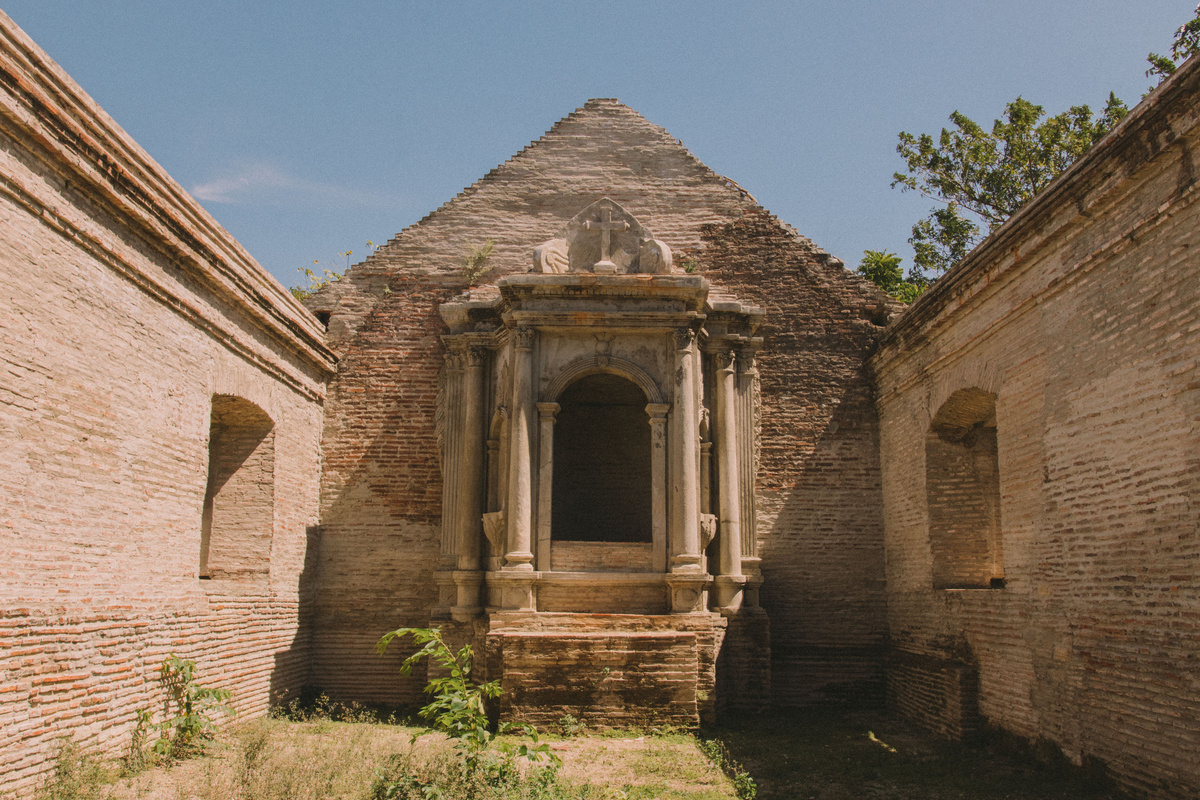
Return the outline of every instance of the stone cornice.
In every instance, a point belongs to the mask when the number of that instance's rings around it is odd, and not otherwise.
[[[23,186],[15,176],[3,176],[5,193],[132,280],[140,288],[226,341],[232,348],[298,389],[315,378],[320,382],[334,372],[334,354],[324,345],[322,325],[260,266],[243,248],[8,17],[0,13],[0,128],[25,145],[63,182],[59,186],[45,181]],[[157,252],[187,280],[195,282],[238,310],[261,334],[239,336],[226,316],[194,298],[188,286],[166,271],[149,268],[133,247],[112,246],[70,199],[70,193],[84,199],[138,235],[143,245]],[[259,353],[252,340],[264,334],[300,362],[300,369]]]

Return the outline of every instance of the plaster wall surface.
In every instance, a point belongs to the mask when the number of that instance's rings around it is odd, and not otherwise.
[[[965,735],[984,722],[1032,740],[1050,739],[1075,763],[1097,759],[1126,787],[1140,794],[1164,797],[1200,797],[1200,776],[1194,756],[1200,736],[1200,537],[1200,261],[1200,219],[1194,166],[1200,145],[1199,71],[1193,62],[1140,106],[1122,125],[980,248],[890,328],[873,363],[878,381],[891,643],[890,698],[899,709],[948,734]],[[934,416],[953,392],[974,388],[994,395],[1004,587],[934,590],[926,492],[926,439]]]
[[[290,297],[8,19],[0,17],[0,442],[0,773],[4,790],[27,794],[50,768],[61,737],[114,757],[126,752],[140,708],[162,716],[164,695],[158,669],[169,653],[196,660],[200,683],[230,689],[240,716],[263,714],[273,692],[292,692],[307,680],[308,646],[299,634],[310,529],[316,523],[323,382],[333,366],[316,321]],[[241,488],[274,495],[274,510],[261,520],[270,550],[241,579],[199,580],[201,519],[209,471],[209,438],[214,394],[237,396],[259,408],[273,423],[273,464],[261,464],[268,485]]]

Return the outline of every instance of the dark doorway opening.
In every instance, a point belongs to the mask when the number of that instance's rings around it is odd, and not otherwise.
[[[651,498],[651,444],[649,420],[645,411],[647,397],[634,382],[613,374],[596,374],[579,379],[564,391],[559,399],[560,409],[555,422],[552,500],[552,540],[559,541],[611,542],[615,543],[652,542]]]

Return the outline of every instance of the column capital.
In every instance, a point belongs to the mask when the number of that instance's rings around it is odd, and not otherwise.
[[[673,338],[675,347],[677,351],[686,351],[690,350],[696,338],[696,333],[691,327],[680,327],[673,330]]]
[[[648,415],[652,424],[658,422],[665,422],[671,407],[671,404],[656,403],[652,403],[645,406],[645,411]]]
[[[728,349],[715,353],[715,357],[718,371],[724,372],[735,373],[737,366],[737,358],[734,350]]]
[[[535,329],[529,326],[519,326],[513,329],[513,338],[514,346],[520,350],[531,350],[533,346],[536,334]]]
[[[486,363],[491,351],[487,347],[480,345],[470,345],[463,348],[463,353],[466,366],[481,366]]]
[[[561,408],[559,404],[555,402],[539,402],[535,404],[541,418],[549,418],[553,419],[557,414]]]

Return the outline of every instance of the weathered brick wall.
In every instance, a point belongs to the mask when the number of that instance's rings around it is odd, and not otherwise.
[[[169,652],[196,659],[202,683],[229,688],[243,717],[263,713],[272,692],[294,690],[307,680],[307,646],[299,632],[308,530],[316,524],[322,383],[333,364],[320,342],[320,326],[5,17],[0,15],[0,372],[0,710],[0,782],[4,790],[27,795],[49,768],[60,736],[116,756],[128,748],[138,709],[161,711],[163,692],[156,671]],[[208,447],[214,395],[232,395],[253,403],[273,420],[274,515],[264,520],[270,529],[270,569],[247,580],[199,580],[201,519],[209,470]]]
[[[900,707],[950,733],[975,711],[987,722],[1028,738],[1053,740],[1072,760],[1099,759],[1130,790],[1160,797],[1199,797],[1200,686],[1196,674],[1200,629],[1200,504],[1200,277],[1197,259],[1200,226],[1194,165],[1200,148],[1200,65],[1192,62],[1145,102],[1118,129],[934,288],[890,329],[874,365],[878,376],[891,638],[896,650],[889,689]],[[952,393],[969,387],[995,394],[1004,589],[934,590],[926,492],[926,440],[933,416]],[[978,707],[971,709],[971,683],[958,669],[977,673]]]
[[[321,597],[315,631],[314,682],[340,696],[416,700],[420,679],[403,682],[369,647],[381,633],[399,624],[425,624],[436,599],[432,578],[438,555],[441,491],[435,430],[437,379],[443,356],[436,305],[465,289],[460,266],[469,248],[495,242],[487,280],[530,270],[533,247],[560,234],[574,214],[603,196],[618,202],[682,259],[693,259],[713,284],[712,299],[733,295],[768,308],[763,355],[763,466],[759,481],[765,604],[771,616],[772,647],[778,647],[773,684],[780,703],[811,703],[880,686],[884,627],[882,528],[873,405],[863,366],[886,309],[880,296],[810,242],[768,216],[750,196],[694,159],[673,137],[615,101],[598,100],[571,114],[535,143],[384,246],[313,300],[309,307],[331,314],[328,341],[341,358],[327,404],[322,499]]]

